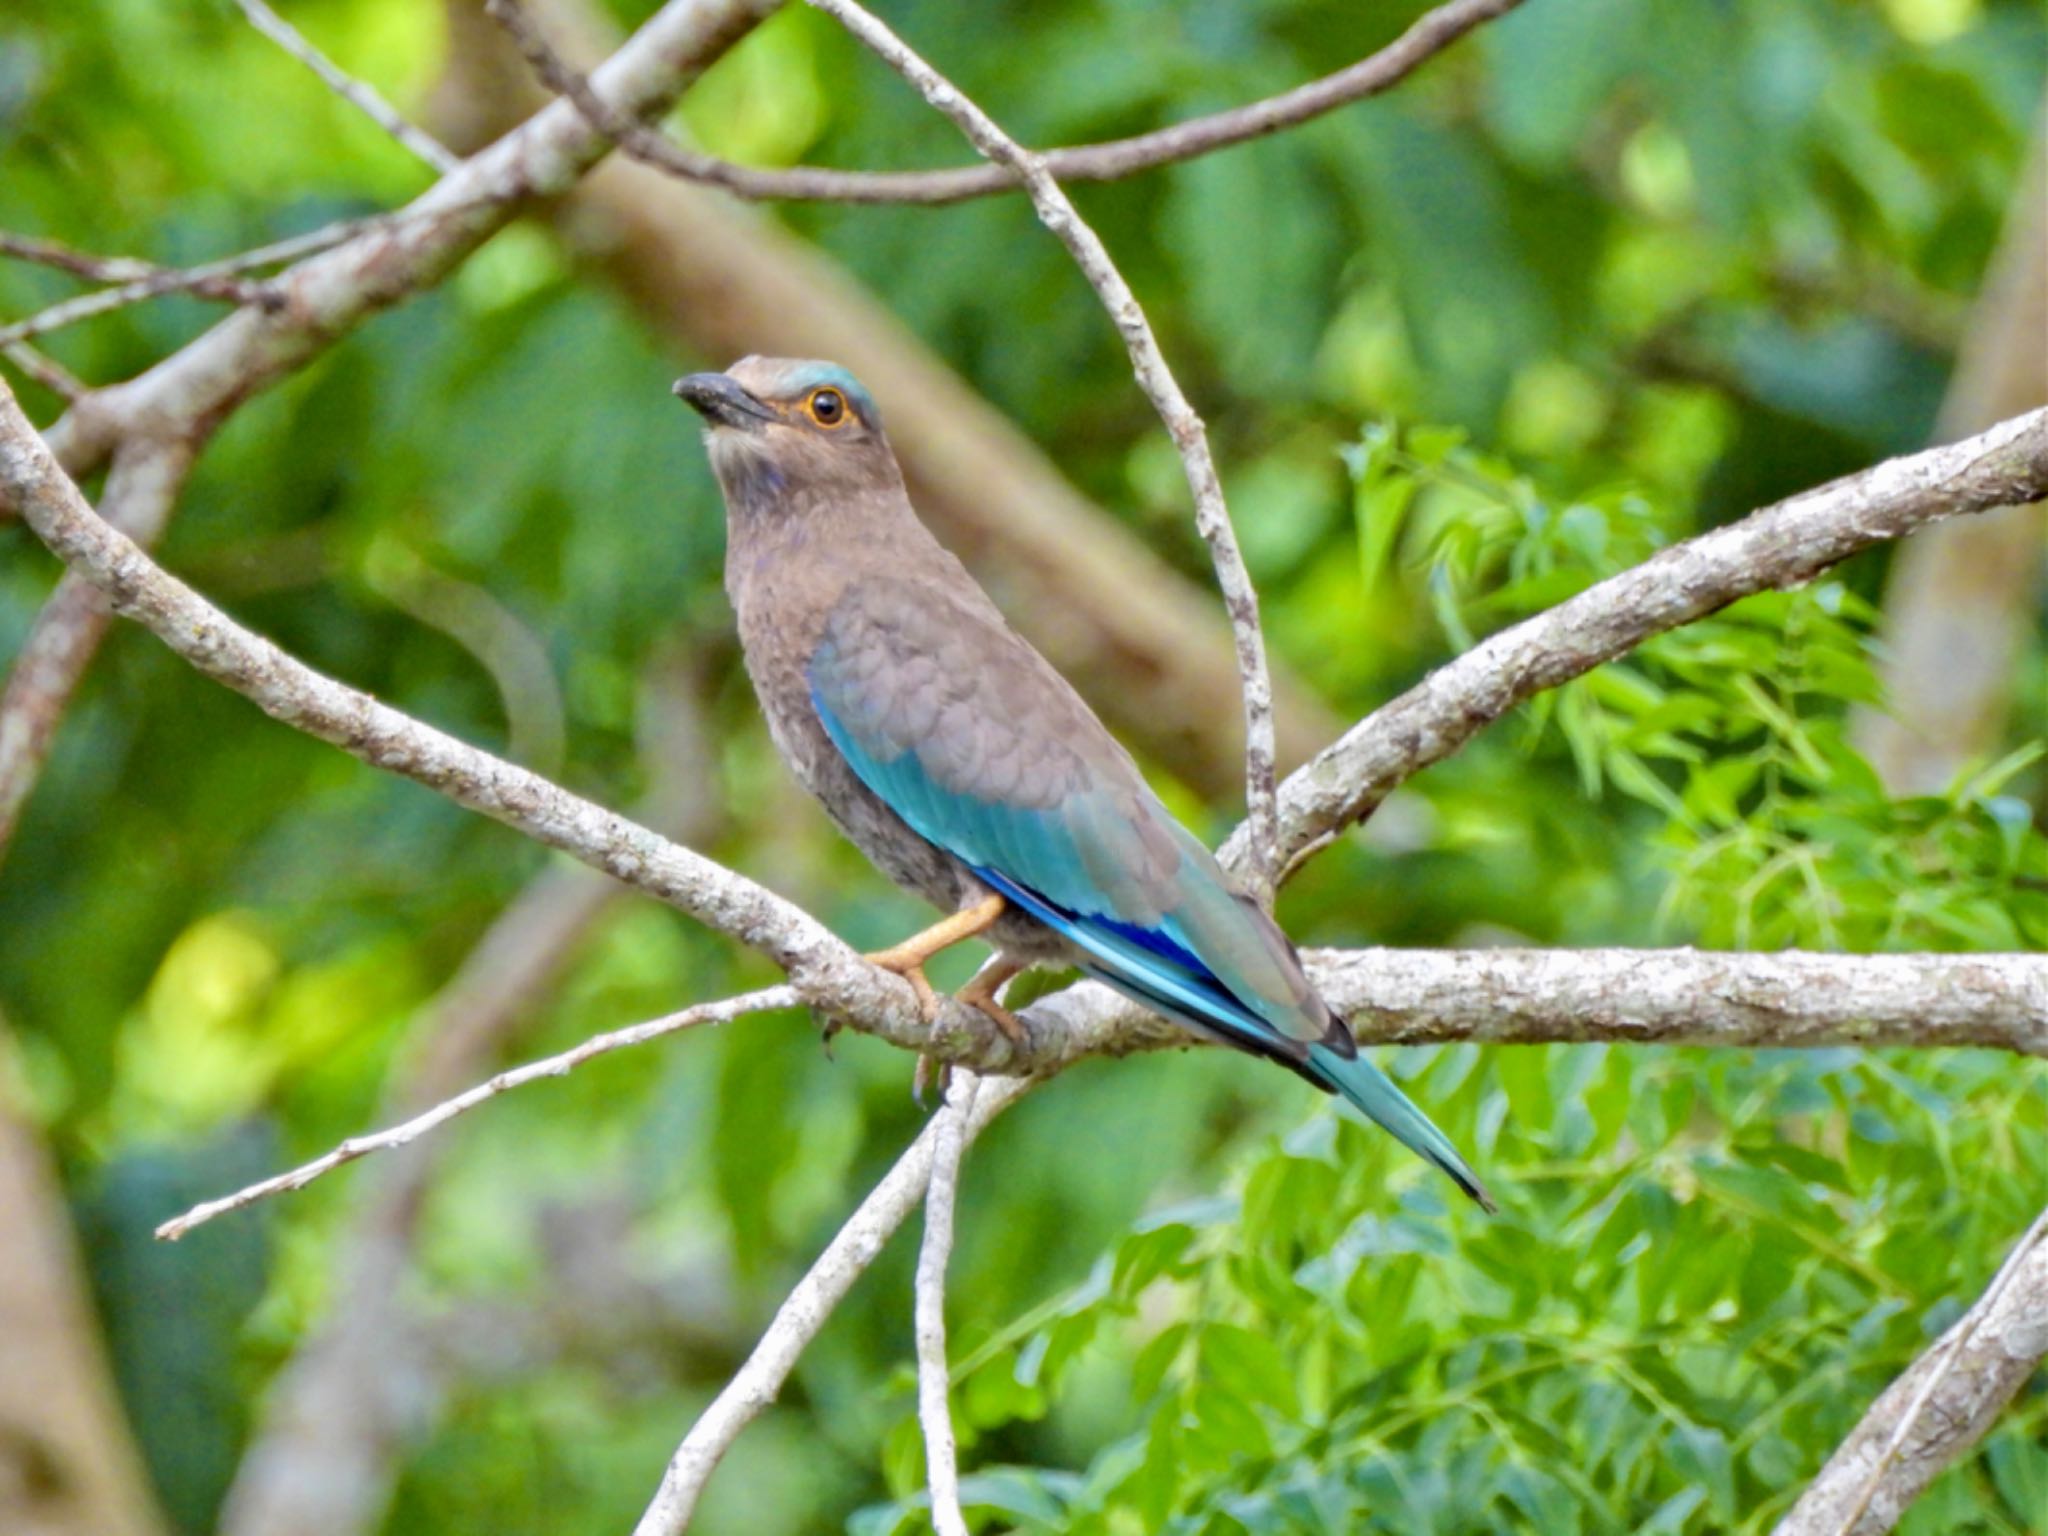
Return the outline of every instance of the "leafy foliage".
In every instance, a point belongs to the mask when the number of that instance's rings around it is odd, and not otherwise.
[[[1934,1072],[1842,1050],[1743,1062],[1704,1053],[1592,1047],[1510,1054],[1479,1073],[1476,1049],[1456,1046],[1414,1066],[1413,1084],[1496,1159],[1519,1147],[1508,1213],[1493,1221],[1451,1210],[1360,1123],[1323,1115],[1254,1148],[1236,1173],[1235,1199],[1160,1215],[1132,1234],[1051,1320],[977,1351],[958,1397],[984,1444],[1044,1406],[1099,1356],[1110,1355],[1140,1410],[1139,1424],[1073,1473],[1001,1468],[973,1492],[999,1528],[1069,1532],[1765,1531],[1874,1394],[1953,1318],[1953,1298],[1982,1282],[1981,1263],[2032,1216],[2030,1172],[2048,1152],[2042,1096],[1993,1061],[1955,1061]],[[1903,1527],[1917,1533],[2028,1531],[2048,1459],[2038,1397],[2016,1412],[1978,1465],[1951,1473]],[[907,1523],[878,1509],[856,1527],[869,1536]]]
[[[1766,1531],[1871,1398],[1943,1329],[2033,1213],[2048,1142],[2048,1099],[1996,1060],[1826,1050],[1763,1056],[1591,1046],[1481,1055],[1467,1045],[1402,1058],[1416,1092],[1516,1190],[1500,1220],[1446,1208],[1441,1189],[1360,1120],[1326,1113],[1259,1144],[1236,1169],[1233,1197],[1149,1216],[1063,1300],[991,1336],[962,1364],[959,1399],[973,1431],[990,1441],[1048,1414],[1094,1352],[1112,1358],[1141,1419],[1074,1473],[1025,1463],[991,1469],[968,1491],[999,1529],[1182,1533]],[[2002,788],[2041,757],[2038,743],[1965,777],[1950,796],[1891,802],[1843,736],[1844,708],[1874,698],[1859,602],[1832,583],[1749,600],[1550,695],[1531,713],[1522,750],[1567,758],[1585,796],[1637,801],[1663,823],[1644,839],[1665,894],[1655,926],[1678,937],[1753,947],[2041,947],[2048,843]],[[1401,579],[1461,646],[1475,623],[1549,606],[1653,549],[1662,523],[1640,495],[1616,492],[1559,507],[1453,432],[1371,430],[1352,455],[1367,583]],[[2029,1531],[2048,1464],[2048,1402],[2032,1398],[1974,1466],[1943,1479],[1902,1527],[1911,1534]],[[867,1511],[860,1536],[920,1528],[916,1424],[903,1421],[893,1468],[904,1502]]]

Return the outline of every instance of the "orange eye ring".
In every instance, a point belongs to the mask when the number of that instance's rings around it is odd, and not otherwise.
[[[851,412],[843,392],[831,386],[824,386],[811,391],[804,401],[804,409],[810,420],[820,427],[831,429],[841,426],[850,418]]]

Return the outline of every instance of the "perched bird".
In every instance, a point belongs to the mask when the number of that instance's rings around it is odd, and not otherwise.
[[[845,369],[826,362],[745,357],[724,373],[692,373],[674,391],[703,415],[708,452],[728,509],[727,581],[750,675],[778,750],[842,830],[889,877],[953,915],[872,960],[908,978],[929,1011],[937,1005],[921,966],[936,952],[971,936],[992,944],[998,957],[958,995],[1020,1041],[1023,1027],[996,999],[1002,983],[1033,963],[1068,964],[1204,1036],[1273,1060],[1353,1104],[1490,1210],[1493,1203],[1454,1145],[1357,1047],[1347,1027],[1315,992],[1290,941],[1260,906],[1236,889],[1208,848],[1176,822],[1086,702],[1023,637],[915,515],[873,399]]]

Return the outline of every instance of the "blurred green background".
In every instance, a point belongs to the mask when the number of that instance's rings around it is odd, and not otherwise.
[[[256,1447],[294,1441],[358,1495],[339,1531],[537,1533],[628,1529],[670,1450],[840,1220],[921,1124],[901,1053],[774,1015],[618,1056],[491,1104],[407,1165],[362,1166],[163,1247],[159,1219],[387,1118],[459,1020],[441,989],[537,878],[579,935],[483,1044],[477,1070],[771,978],[767,965],[642,898],[603,903],[517,836],[272,723],[135,631],[113,634],[0,871],[0,983],[12,1101],[57,1159],[112,1366],[169,1532],[255,1531]],[[2048,1117],[2038,1070],[1991,1054],[1454,1048],[1393,1060],[1505,1199],[1489,1223],[1290,1077],[1211,1051],[1085,1065],[1030,1098],[976,1146],[966,1173],[950,1304],[969,1492],[987,1529],[1103,1532],[1766,1531],[1885,1382],[1967,1304],[2043,1199]],[[2048,58],[2042,8],[1990,0],[1531,0],[1379,100],[1212,158],[1076,193],[1136,285],[1211,432],[1278,658],[1337,721],[1355,719],[1479,636],[1693,531],[1927,440],[2021,175]],[[925,919],[831,834],[775,765],[727,633],[718,495],[668,380],[697,364],[553,222],[520,220],[453,275],[243,408],[205,454],[161,553],[170,567],[309,663],[615,806],[643,805],[869,947]],[[2047,631],[2028,615],[2004,727],[1937,794],[1891,796],[1852,739],[1851,708],[1879,701],[1883,552],[1801,593],[1753,600],[1544,699],[1421,779],[1288,887],[1281,914],[1301,942],[2038,950],[2048,944]],[[423,171],[216,0],[30,0],[0,16],[0,227],[182,265],[393,204],[426,185]],[[1177,465],[1094,298],[1017,197],[943,209],[791,207],[774,216],[861,282],[1174,571],[1206,578]],[[1302,0],[956,6],[901,0],[883,13],[1024,140],[1045,145],[1126,134],[1284,88],[1378,47],[1423,7]],[[750,1535],[923,1527],[910,1374],[910,1238],[896,1240],[729,1459],[696,1529]],[[901,167],[959,162],[955,132],[813,12],[774,16],[689,95],[676,120],[706,148],[756,162]],[[450,120],[451,22],[431,0],[313,0],[281,8],[324,48],[423,120]],[[2038,1384],[1901,1527],[1915,1534],[2040,1531],[2048,1499],[2048,1403]],[[62,332],[48,350],[95,383],[134,375],[205,328],[209,306],[171,298]],[[55,572],[26,529],[0,526],[0,657],[14,654]],[[1145,765],[1191,823],[1220,838],[1240,811],[1191,765],[1154,752]],[[352,1412],[281,1429],[279,1385],[325,1350]],[[0,266],[0,316],[23,315],[77,288],[60,273]]]

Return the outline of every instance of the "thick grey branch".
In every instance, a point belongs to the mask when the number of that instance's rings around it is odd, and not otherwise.
[[[1134,137],[1044,152],[1046,172],[1061,182],[1115,180],[1273,134],[1392,88],[1465,34],[1515,8],[1522,0],[1450,0],[1421,16],[1393,42],[1346,68],[1278,95]],[[491,11],[512,34],[542,82],[572,101],[625,152],[684,180],[712,185],[749,200],[802,200],[870,203],[948,204],[1017,188],[1020,178],[1002,164],[907,172],[845,171],[814,167],[765,169],[734,164],[667,139],[647,125],[610,109],[591,95],[586,80],[559,58],[526,16],[517,0],[491,0]]]
[[[1362,721],[1287,780],[1280,799],[1283,865],[1365,816],[1404,779],[1452,754],[1486,726],[1535,695],[1573,679],[1645,641],[1760,591],[1796,586],[1857,552],[1946,518],[2048,497],[2048,410],[2035,410],[1959,442],[1891,460],[1798,495],[1680,544],[1480,643]],[[1243,858],[1242,831],[1225,850],[1226,858]]]
[[[1310,950],[1304,957],[1320,991],[1365,1043],[1424,1044],[1471,1041],[1493,1044],[1628,1043],[1759,1049],[1833,1046],[1988,1047],[2048,1058],[2048,956],[2029,954],[1844,955],[1791,952],[1756,954],[1687,950],[1362,950]],[[808,999],[798,988],[776,987],[613,1031],[549,1058],[498,1075],[388,1130],[352,1139],[303,1166],[196,1208],[157,1229],[172,1240],[208,1220],[271,1195],[293,1191],[366,1154],[401,1146],[506,1090],[572,1070],[586,1060],[689,1027],[797,1005]],[[1012,1069],[1046,1076],[1084,1056],[1191,1047],[1204,1042],[1101,986],[1082,985],[1042,1000],[1023,1013],[1038,1048]],[[894,1038],[895,1031],[856,1017],[855,1026]]]
[[[1049,173],[1043,158],[1026,150],[1002,130],[990,116],[855,0],[808,0],[811,5],[833,16],[961,130],[978,151],[1021,181],[1041,221],[1066,247],[1123,336],[1137,381],[1176,444],[1194,503],[1196,523],[1209,551],[1234,634],[1242,687],[1246,768],[1246,848],[1240,871],[1251,890],[1269,905],[1277,876],[1273,695],[1256,595],[1239,549],[1203,424],[1173,375],[1141,306],[1102,242]]]
[[[1363,1039],[1397,1044],[1470,1040],[1488,1043],[1607,1042],[1771,1048],[1830,1046],[1982,1046],[2048,1058],[2048,956],[2028,953],[1847,955],[1790,951],[1760,954],[1673,949],[1503,949],[1455,951],[1373,949],[1312,951],[1308,958],[1319,987]]]
[[[2048,1211],[2030,1226],[1984,1293],[1956,1323],[1885,1390],[1778,1526],[1773,1536],[1880,1536],[1890,1531],[1929,1483],[1983,1437],[2005,1406],[2048,1356]]]
[[[87,578],[67,570],[34,620],[0,694],[0,858],[4,856],[29,795],[48,756],[61,716],[112,616],[104,596]],[[193,457],[186,444],[139,439],[118,449],[102,495],[102,516],[145,548],[157,539],[181,493]]]

